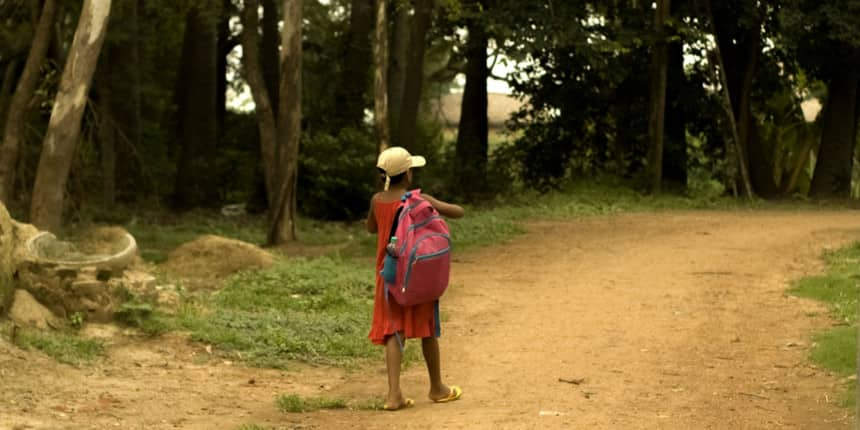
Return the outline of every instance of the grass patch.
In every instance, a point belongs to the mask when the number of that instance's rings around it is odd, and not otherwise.
[[[375,286],[370,268],[348,261],[324,257],[312,260],[298,260],[263,271],[240,274],[229,279],[224,289],[200,300],[197,307],[186,307],[176,321],[180,327],[190,330],[193,339],[217,345],[222,349],[234,352],[254,366],[284,368],[289,361],[295,360],[317,364],[349,365],[362,358],[378,357],[379,351],[366,338],[370,325]]]
[[[90,363],[103,353],[103,345],[99,342],[81,338],[74,334],[65,332],[47,332],[24,329],[20,329],[15,339],[15,345],[25,349],[37,349],[60,362],[76,366]]]
[[[325,409],[343,409],[347,408],[347,403],[343,399],[317,398],[304,398],[294,394],[282,395],[278,397],[277,402],[278,409],[283,412],[292,413],[297,413],[310,412]]]
[[[801,279],[796,282],[790,292],[795,295],[822,301],[828,304],[832,318],[845,324],[813,335],[814,345],[810,353],[810,359],[814,362],[842,377],[853,375],[857,368],[856,358],[857,344],[857,309],[860,292],[858,285],[860,274],[860,242],[841,249],[826,253],[823,257],[827,264],[826,274]],[[854,394],[856,380],[849,384],[844,404],[849,407],[853,407],[856,401]]]
[[[383,398],[372,398],[363,401],[357,402],[351,406],[351,409],[373,411],[379,411],[383,409],[385,403]]]

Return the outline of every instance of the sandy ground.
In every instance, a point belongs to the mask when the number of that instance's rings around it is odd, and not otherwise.
[[[149,340],[112,334],[107,356],[92,366],[77,369],[0,342],[0,429],[231,429],[253,423],[279,429],[456,429],[586,428],[591,429],[848,429],[855,420],[839,403],[844,382],[807,362],[812,332],[832,325],[822,304],[785,295],[789,281],[821,270],[820,252],[860,239],[860,216],[855,212],[774,212],[735,211],[640,214],[530,224],[530,233],[506,244],[456,256],[449,292],[443,300],[443,371],[447,383],[461,385],[465,393],[460,401],[442,405],[427,401],[427,374],[420,363],[407,368],[403,377],[404,394],[417,400],[413,408],[396,412],[338,410],[301,414],[278,413],[273,400],[281,393],[336,397],[358,402],[383,396],[386,388],[382,355],[378,364],[351,370],[300,367],[288,372],[248,368],[236,363],[207,359],[205,345],[191,343],[179,334]]]

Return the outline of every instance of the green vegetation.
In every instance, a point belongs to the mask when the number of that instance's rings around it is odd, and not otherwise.
[[[281,395],[277,400],[278,409],[284,412],[293,413],[311,412],[323,409],[343,409],[347,408],[347,403],[343,399],[313,398],[303,398],[294,394],[288,395]]]
[[[45,331],[38,331],[26,329],[19,329],[14,341],[19,347],[27,349],[32,348],[39,350],[60,362],[77,366],[90,363],[102,354],[103,344],[93,340],[82,339],[73,333]]]
[[[804,278],[798,281],[791,290],[791,294],[823,301],[829,305],[831,316],[842,325],[817,334],[813,337],[814,345],[809,356],[813,361],[843,377],[851,376],[856,370],[857,330],[857,309],[860,292],[858,288],[858,279],[860,279],[860,243],[856,243],[848,247],[825,254],[824,258],[827,263],[827,272],[822,275]],[[856,381],[852,381],[845,398],[846,405],[853,406],[856,400],[853,395]]]
[[[237,275],[229,279],[225,288],[209,297],[200,297],[198,307],[186,307],[177,322],[180,327],[190,330],[193,339],[214,344],[247,360],[250,364],[265,367],[284,368],[289,360],[317,363],[348,365],[356,359],[374,356],[379,352],[366,340],[373,300],[374,288],[372,273],[368,268],[349,261],[326,258],[309,260],[302,259],[267,270]]]
[[[269,430],[272,428],[256,424],[245,424],[236,428],[236,430]]]

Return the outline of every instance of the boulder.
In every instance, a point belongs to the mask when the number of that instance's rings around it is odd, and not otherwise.
[[[22,326],[26,326],[41,329],[56,328],[60,326],[60,320],[48,309],[40,303],[28,292],[18,288],[14,293],[14,298],[9,313],[9,318],[13,321]]]
[[[11,300],[14,288],[11,282],[16,265],[13,258],[16,245],[13,226],[11,217],[2,202],[0,202],[0,314],[3,314]]]

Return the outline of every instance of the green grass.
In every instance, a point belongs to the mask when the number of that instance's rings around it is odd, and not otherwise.
[[[208,297],[201,297],[197,307],[185,307],[175,323],[180,327],[189,330],[193,339],[217,345],[220,349],[233,352],[253,365],[264,367],[284,368],[292,360],[318,364],[349,365],[362,358],[378,357],[379,351],[366,338],[370,323],[375,286],[371,269],[350,261],[324,257],[311,260],[300,259],[268,270],[241,274],[229,279],[224,289]]]
[[[347,408],[347,404],[345,400],[341,399],[334,399],[318,397],[316,398],[304,398],[294,394],[286,395],[278,396],[277,403],[278,409],[283,412],[292,413],[297,413],[310,412],[325,409],[343,409]]]
[[[372,411],[376,411],[383,410],[384,404],[385,404],[384,399],[380,398],[371,398],[362,401],[356,402],[350,406],[351,409]]]
[[[80,366],[92,362],[102,354],[104,348],[102,344],[96,341],[81,338],[73,333],[31,330],[27,329],[20,329],[16,337],[15,342],[19,347],[27,349],[37,349],[60,362],[76,366]]]
[[[860,242],[841,249],[827,253],[823,256],[827,264],[827,271],[822,275],[799,279],[790,291],[794,295],[818,300],[828,304],[831,316],[842,325],[813,335],[814,345],[810,353],[810,359],[814,362],[842,377],[853,375],[857,368],[856,358],[857,344],[857,309],[860,292],[858,285],[860,274]],[[853,407],[855,400],[854,393],[856,381],[852,381],[845,397],[846,406]]]

